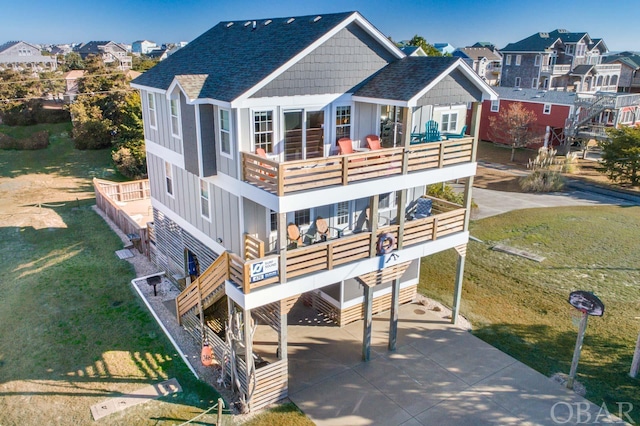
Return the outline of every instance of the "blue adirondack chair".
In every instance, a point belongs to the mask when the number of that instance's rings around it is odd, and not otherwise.
[[[462,138],[466,136],[465,134],[467,127],[467,125],[464,125],[460,133],[447,133],[443,134],[448,138],[446,139],[455,139]]]
[[[425,125],[426,129],[423,142],[427,142],[440,141],[441,139],[441,135],[438,129],[438,123],[433,120],[429,120]]]

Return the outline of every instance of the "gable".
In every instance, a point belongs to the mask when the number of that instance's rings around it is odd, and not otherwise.
[[[422,97],[417,100],[417,106],[432,105],[438,105],[459,104],[471,102],[481,101],[483,96],[482,91],[478,88],[458,68],[447,75]]]
[[[255,98],[278,96],[288,96],[309,95],[352,92],[360,83],[395,59],[391,53],[376,40],[355,23],[351,23],[250,97]]]

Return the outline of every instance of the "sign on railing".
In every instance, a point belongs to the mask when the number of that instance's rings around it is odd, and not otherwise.
[[[274,257],[257,262],[251,264],[249,272],[250,276],[250,283],[254,283],[268,279],[279,275],[278,264],[278,257]]]

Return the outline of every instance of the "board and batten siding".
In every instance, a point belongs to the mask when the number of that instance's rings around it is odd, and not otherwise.
[[[143,119],[144,133],[146,139],[178,153],[182,155],[182,144],[180,139],[176,139],[171,135],[170,122],[169,102],[163,94],[141,90],[141,98],[143,110]],[[149,114],[147,93],[151,93],[155,100],[156,110],[156,128],[152,129],[149,123]]]
[[[238,124],[236,118],[235,110],[232,109],[228,110],[230,112],[231,142],[231,156],[223,155],[221,151],[220,134],[220,107],[216,106],[213,106],[213,118],[215,141],[218,141],[215,144],[217,172],[224,173],[236,179],[239,177],[238,168],[238,134]]]
[[[200,168],[199,153],[196,124],[196,113],[195,106],[187,104],[186,99],[182,93],[180,93],[180,108],[181,132],[185,166],[186,170],[195,175],[200,177]]]
[[[372,134],[379,135],[380,131],[380,111],[378,105],[359,102],[356,102],[354,108],[355,112],[352,121],[354,127],[353,132],[353,136],[356,141],[363,141],[360,146],[366,146],[366,136]]]
[[[351,92],[366,79],[385,66],[396,59],[388,50],[356,24],[352,23],[336,34],[253,95],[252,98],[326,94]]]
[[[172,165],[173,175],[173,196],[167,194],[164,172],[164,159],[148,153],[147,161],[152,197],[199,230],[214,240],[222,239],[222,245],[232,252],[240,254],[242,249],[241,236],[241,223],[239,198],[216,186],[209,183],[210,220],[201,216],[200,199],[200,180],[198,176],[194,175],[179,167]]]
[[[202,175],[205,177],[212,176],[217,174],[217,161],[216,146],[217,136],[215,135],[214,118],[214,109],[212,105],[204,104],[198,106],[199,110],[200,130],[200,155],[202,163]]]

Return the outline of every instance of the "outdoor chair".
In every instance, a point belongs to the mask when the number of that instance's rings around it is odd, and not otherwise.
[[[380,138],[376,135],[369,135],[365,137],[369,148],[369,150],[373,151],[375,150],[379,150],[382,148],[381,145]]]
[[[458,139],[463,138],[466,136],[465,134],[467,127],[467,125],[464,125],[460,133],[443,133],[443,136],[446,136],[448,140],[449,139]]]
[[[438,123],[433,120],[429,120],[425,125],[425,133],[424,137],[423,142],[432,142],[441,140],[441,135],[438,129]]]
[[[292,248],[296,248],[302,244],[302,237],[299,229],[297,225],[293,223],[289,223],[287,227],[287,233],[288,245]]]
[[[352,142],[353,141],[349,138],[341,138],[338,140],[339,150],[339,154],[342,155],[353,154],[354,152]]]
[[[413,217],[416,219],[420,219],[425,218],[431,216],[432,212],[432,206],[433,202],[430,198],[423,197],[416,199],[416,204],[415,211]]]

